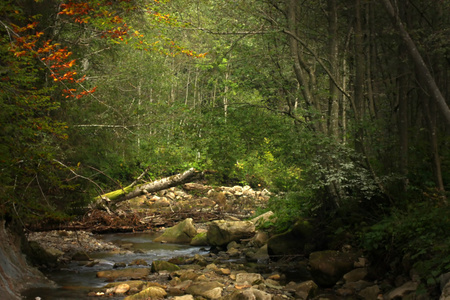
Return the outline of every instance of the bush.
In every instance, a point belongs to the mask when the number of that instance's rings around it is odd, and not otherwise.
[[[402,211],[395,209],[390,214],[361,234],[361,242],[363,247],[367,250],[374,259],[383,260],[390,263],[394,268],[393,272],[408,272],[410,267],[416,270],[422,278],[424,284],[431,286],[435,285],[440,274],[450,271],[450,233],[448,229],[450,226],[450,208],[447,206],[440,206],[438,201],[429,200],[424,202],[410,204],[406,211]]]

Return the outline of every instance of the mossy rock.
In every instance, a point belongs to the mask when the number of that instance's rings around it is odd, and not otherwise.
[[[314,241],[313,230],[313,226],[306,220],[301,219],[294,224],[292,228],[285,232],[274,236],[269,239],[267,243],[268,247],[268,253],[272,260],[276,260],[284,256],[305,254],[309,254],[310,249],[315,248],[310,244]]]
[[[159,261],[157,260],[152,262],[151,271],[152,272],[156,272],[163,271],[163,270],[171,272],[175,271],[180,270],[180,268],[179,266],[166,261]]]
[[[207,246],[208,244],[207,236],[207,232],[203,232],[199,233],[193,237],[190,243],[190,245],[195,246]]]
[[[163,288],[155,286],[151,286],[134,295],[126,297],[124,300],[138,300],[157,299],[162,299],[166,297],[167,293]]]

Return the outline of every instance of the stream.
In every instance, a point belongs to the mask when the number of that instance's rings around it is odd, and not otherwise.
[[[56,287],[45,287],[29,289],[22,294],[24,300],[32,300],[39,299],[46,300],[83,299],[93,299],[87,296],[88,292],[95,288],[101,287],[107,284],[104,278],[97,278],[96,273],[100,271],[113,269],[115,263],[123,263],[128,264],[134,260],[139,259],[145,260],[150,266],[132,266],[135,267],[150,267],[153,260],[166,260],[177,256],[194,255],[202,252],[201,247],[195,247],[188,245],[153,243],[153,239],[157,237],[158,233],[117,233],[113,234],[103,234],[95,237],[120,246],[126,244],[130,251],[120,254],[108,252],[99,252],[89,254],[91,258],[100,262],[92,267],[82,266],[79,262],[73,261],[63,269],[44,272],[47,277],[56,283]],[[108,297],[108,299],[122,299],[123,297]]]

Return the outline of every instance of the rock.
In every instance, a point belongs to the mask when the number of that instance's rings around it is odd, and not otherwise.
[[[262,225],[266,222],[270,222],[269,221],[273,222],[277,221],[274,218],[274,213],[271,211],[269,211],[252,219],[251,220],[255,225],[257,227]]]
[[[183,296],[179,296],[173,297],[173,300],[194,300],[194,297],[191,295],[185,295]]]
[[[175,271],[180,270],[180,267],[176,265],[166,261],[160,261],[156,260],[152,262],[151,268],[151,272],[159,272],[164,270],[167,271],[171,272]]]
[[[304,220],[300,220],[289,230],[283,233],[276,235],[272,236],[267,242],[269,255],[272,260],[277,261],[281,256],[295,255],[307,253],[312,246],[310,245],[312,240],[313,228],[308,221]]]
[[[252,237],[255,233],[255,227],[253,223],[249,221],[229,221],[219,220],[217,221],[213,221],[208,224],[208,228],[207,235],[208,244],[214,246],[224,246],[233,241],[239,241],[246,238]]]
[[[354,262],[357,258],[355,254],[349,253],[344,253],[331,250],[326,251],[322,251],[310,253],[309,262],[311,269],[311,274],[313,278],[314,282],[321,286],[328,287],[333,286],[337,281],[341,279],[344,274],[348,272],[353,269]]]
[[[148,266],[148,264],[145,260],[141,259],[137,259],[133,260],[132,262],[130,262],[129,266],[136,265]]]
[[[441,291],[443,291],[445,286],[446,286],[449,281],[450,283],[450,272],[442,274],[439,277],[440,287]]]
[[[246,256],[249,261],[262,262],[267,262],[269,261],[269,257],[267,247],[267,245],[265,245],[261,247],[255,252],[247,251],[245,253]]]
[[[106,290],[113,289],[116,293],[119,286],[126,284],[131,292],[131,290],[141,290],[144,285],[146,282],[139,280],[132,280],[134,281],[129,281],[115,282],[109,283],[101,289]],[[124,286],[120,288],[123,289],[126,287]]]
[[[155,286],[151,286],[134,295],[126,297],[124,300],[138,300],[157,299],[163,299],[167,294],[165,290],[163,288]]]
[[[199,233],[193,237],[190,243],[190,245],[195,246],[206,246],[208,245],[207,234],[206,232],[203,232]]]
[[[267,244],[269,237],[268,233],[267,233],[263,231],[257,231],[255,235],[250,242],[250,244],[256,247],[261,247]]]
[[[343,288],[350,289],[353,291],[359,292],[360,291],[364,289],[373,285],[373,283],[367,281],[361,280],[357,280],[359,281],[349,282],[344,284],[343,287]]]
[[[117,294],[124,294],[129,291],[130,287],[128,284],[124,283],[119,285],[114,289],[114,293]]]
[[[144,278],[150,274],[150,269],[148,268],[125,268],[127,269],[101,271],[97,272],[96,276],[99,278],[106,278],[113,279],[122,278],[139,279]]]
[[[358,268],[346,273],[343,277],[343,278],[346,283],[350,282],[354,282],[365,279],[368,273],[368,270],[365,268]]]
[[[448,282],[447,283],[444,287],[443,287],[441,295],[439,299],[440,300],[450,300],[450,281]]]
[[[113,266],[113,268],[122,268],[126,267],[126,263],[124,262],[116,262]]]
[[[316,295],[318,288],[317,284],[314,281],[311,280],[300,283],[290,282],[290,283],[286,285],[285,289],[293,291],[298,299],[311,299]]]
[[[195,282],[193,283],[186,289],[186,293],[196,296],[200,296],[204,297],[208,299],[219,299],[222,297],[222,293],[224,285],[221,283],[217,281],[213,281],[209,282],[205,281],[207,282]]]
[[[385,296],[385,300],[389,300],[394,299],[398,297],[400,297],[400,299],[406,296],[406,295],[416,291],[418,286],[418,283],[416,282],[410,281],[391,291]]]
[[[377,299],[379,294],[380,294],[380,287],[379,289],[378,285],[372,285],[374,286],[367,287],[362,290],[358,293],[359,296],[365,300],[370,300]]]
[[[263,282],[263,278],[260,274],[256,273],[238,273],[236,276],[236,285],[240,286],[244,286],[247,285],[252,286],[259,283]]]
[[[245,290],[240,290],[233,292],[230,296],[226,297],[225,296],[225,300],[270,300],[272,299],[272,295],[260,290],[254,288],[250,288]]]
[[[197,233],[197,231],[193,224],[192,218],[188,218],[172,227],[165,230],[165,231],[162,235],[158,237],[153,240],[155,242],[182,243],[190,243],[192,239]]]
[[[57,263],[59,258],[63,256],[64,252],[61,251],[51,246],[47,246],[45,247],[41,246],[38,242],[32,241],[29,242],[30,251],[32,254],[32,260],[36,262],[34,263],[48,265],[53,265]]]
[[[75,253],[72,257],[72,260],[77,261],[89,261],[90,259],[90,257],[84,252],[79,252]]]

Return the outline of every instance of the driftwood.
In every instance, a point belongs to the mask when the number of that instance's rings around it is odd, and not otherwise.
[[[94,206],[101,206],[106,204],[108,206],[115,205],[120,202],[142,195],[142,194],[155,192],[166,189],[172,187],[180,185],[189,181],[193,178],[199,173],[193,168],[192,168],[184,172],[175,175],[151,182],[135,186],[136,181],[128,186],[121,189],[104,194],[99,196],[94,199]]]

